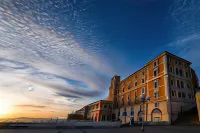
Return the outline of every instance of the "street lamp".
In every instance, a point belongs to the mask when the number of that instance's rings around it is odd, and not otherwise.
[[[143,115],[142,120],[142,126],[141,129],[143,133],[144,131],[144,105],[146,101],[149,102],[150,100],[150,96],[145,96],[147,95],[143,94],[142,93],[141,100],[143,106],[142,117]]]

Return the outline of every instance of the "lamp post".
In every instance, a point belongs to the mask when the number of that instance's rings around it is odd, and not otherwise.
[[[142,106],[143,106],[142,113],[142,126],[141,129],[143,133],[144,131],[144,105],[146,101],[149,102],[150,101],[150,97],[145,95],[146,94],[142,94],[141,98]]]

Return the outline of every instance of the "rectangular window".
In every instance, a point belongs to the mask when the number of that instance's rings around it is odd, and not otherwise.
[[[155,80],[154,83],[154,88],[157,88],[158,86],[158,80]]]
[[[135,78],[137,78],[137,75],[135,75]]]
[[[145,82],[143,77],[142,82],[143,84]]]
[[[158,74],[158,69],[154,69],[154,76],[155,78]]]
[[[178,97],[181,97],[181,92],[178,92]]]
[[[179,72],[180,76],[183,76],[183,72],[182,69],[179,69]]]
[[[173,73],[173,69],[174,68],[170,67],[170,72]]]
[[[172,62],[172,60],[169,56],[169,62]]]
[[[184,88],[184,83],[185,82],[181,81],[181,88]]]
[[[192,98],[190,93],[189,95],[188,93],[188,98],[191,99]]]
[[[178,61],[176,59],[175,63],[178,64]]]
[[[145,94],[145,88],[142,88],[142,94]]]
[[[155,104],[155,107],[159,107],[159,103],[157,102],[153,104]]]
[[[157,61],[154,62],[154,67],[158,66],[157,65]]]
[[[143,77],[144,75],[144,70],[142,73]]]
[[[177,82],[177,87],[180,88],[180,83],[178,79]]]
[[[186,72],[186,77],[189,77],[188,72]]]
[[[187,88],[190,89],[190,85],[188,84],[187,83]]]
[[[182,92],[182,98],[185,98],[185,94],[186,93]]]
[[[179,71],[177,67],[176,70],[176,75],[179,75]]]
[[[123,91],[124,93],[124,89],[123,87]]]
[[[98,103],[96,106],[96,109],[98,109]]]
[[[135,86],[137,86],[137,82],[135,82]]]
[[[137,97],[137,91],[134,91],[134,99],[138,98]]]
[[[171,80],[171,86],[175,85],[174,84],[173,80]]]
[[[154,94],[154,98],[159,98],[160,96],[159,90],[158,92],[155,92]]]
[[[129,84],[128,89],[131,89],[131,85],[130,86]]]

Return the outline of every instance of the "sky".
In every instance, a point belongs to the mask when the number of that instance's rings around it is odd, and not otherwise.
[[[164,51],[168,51],[192,62],[192,66],[199,77],[200,67],[200,42],[200,0],[108,0],[7,0],[0,0],[0,90],[0,118],[27,117],[47,118],[52,117],[66,117],[68,113],[78,109],[90,103],[107,97],[111,78],[115,75],[120,75],[122,80],[145,65],[149,61]]]

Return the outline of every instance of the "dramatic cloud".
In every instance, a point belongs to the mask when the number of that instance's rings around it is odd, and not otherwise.
[[[85,0],[77,1],[50,0],[48,1],[32,0],[28,1],[24,0],[1,0],[0,3],[0,81],[1,79],[0,87],[2,87],[2,95],[7,95],[7,97],[13,93],[15,93],[15,101],[10,105],[15,105],[20,108],[28,107],[37,108],[45,108],[45,106],[40,106],[39,104],[47,103],[54,108],[62,105],[56,101],[62,101],[67,107],[76,108],[78,106],[86,104],[91,101],[105,96],[108,91],[108,87],[110,76],[113,76],[115,71],[110,64],[106,54],[111,51],[110,47],[95,35],[95,22],[86,17],[90,15],[88,10],[93,7],[93,3]],[[62,109],[66,109],[65,105]]]

